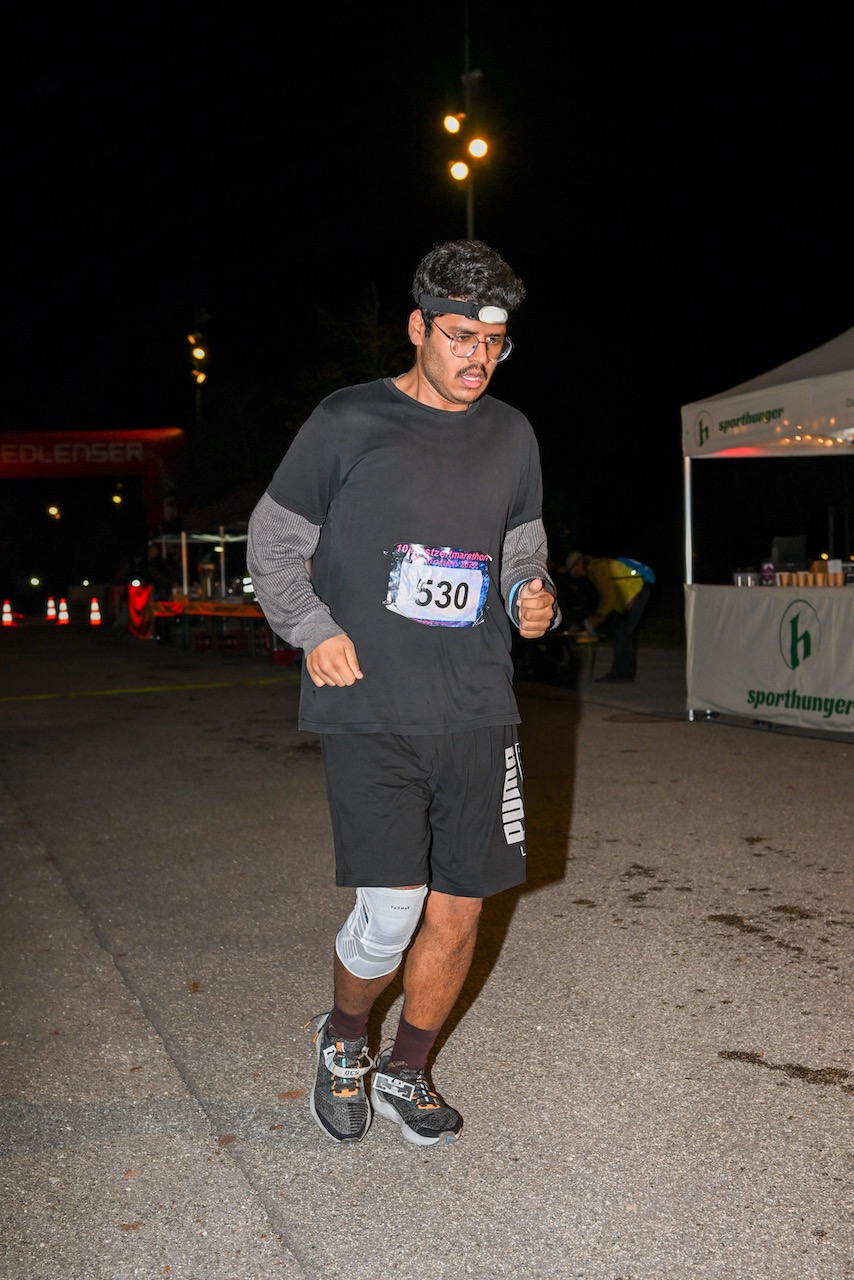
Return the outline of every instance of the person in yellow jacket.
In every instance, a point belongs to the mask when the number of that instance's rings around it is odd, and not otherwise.
[[[636,672],[636,655],[633,637],[647,604],[654,575],[648,567],[636,561],[613,558],[598,558],[576,551],[567,556],[565,569],[574,578],[587,578],[598,594],[597,611],[585,618],[585,628],[595,634],[605,623],[611,632],[613,643],[612,665],[610,671],[598,678],[599,682],[633,682]]]

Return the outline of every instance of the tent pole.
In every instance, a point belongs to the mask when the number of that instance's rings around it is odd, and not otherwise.
[[[220,572],[221,598],[226,599],[226,553],[225,530],[224,526],[220,526],[219,530],[221,551],[220,552]]]
[[[186,531],[182,531],[181,536],[182,585],[184,598],[188,597],[189,592],[188,571],[188,560],[187,537]]]
[[[691,457],[685,456],[683,463],[684,490],[685,530],[684,536],[685,542],[685,582],[690,586],[693,582],[692,514],[691,479]]]
[[[684,530],[685,572],[685,583],[691,586],[693,582],[692,518],[691,487],[691,462],[690,457],[686,455],[683,460],[684,511],[685,515]],[[692,649],[692,641],[690,627],[690,619],[693,615],[687,609],[687,592],[686,594],[686,636],[689,662]],[[694,709],[689,709],[687,713],[689,722],[694,720]]]

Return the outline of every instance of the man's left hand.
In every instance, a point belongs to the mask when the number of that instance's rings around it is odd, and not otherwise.
[[[538,638],[548,631],[553,621],[555,610],[555,595],[542,579],[538,578],[523,583],[518,595],[519,631],[523,638]]]

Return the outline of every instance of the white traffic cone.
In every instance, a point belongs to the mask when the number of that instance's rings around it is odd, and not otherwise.
[[[90,609],[90,626],[100,626],[102,621],[99,605],[98,598],[94,596],[91,598]]]
[[[69,625],[69,616],[67,604],[65,598],[61,598],[59,602],[57,621],[57,625]]]
[[[46,610],[46,621],[55,622],[57,618],[57,610],[55,601],[53,597],[48,598]]]
[[[2,612],[2,627],[14,627],[15,623],[9,600],[8,599],[3,601]]]

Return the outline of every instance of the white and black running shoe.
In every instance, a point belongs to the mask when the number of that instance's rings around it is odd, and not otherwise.
[[[309,1104],[313,1118],[324,1133],[338,1143],[349,1144],[360,1141],[366,1134],[371,1122],[371,1110],[364,1084],[364,1076],[371,1070],[373,1063],[367,1052],[367,1037],[352,1041],[330,1039],[327,1029],[330,1013],[320,1018],[314,1038],[317,1060],[316,1077]]]
[[[461,1131],[463,1123],[461,1115],[446,1103],[428,1083],[424,1073],[405,1068],[386,1072],[392,1050],[390,1046],[379,1054],[371,1086],[371,1102],[376,1113],[399,1124],[405,1141],[419,1145],[432,1145],[456,1141]]]

